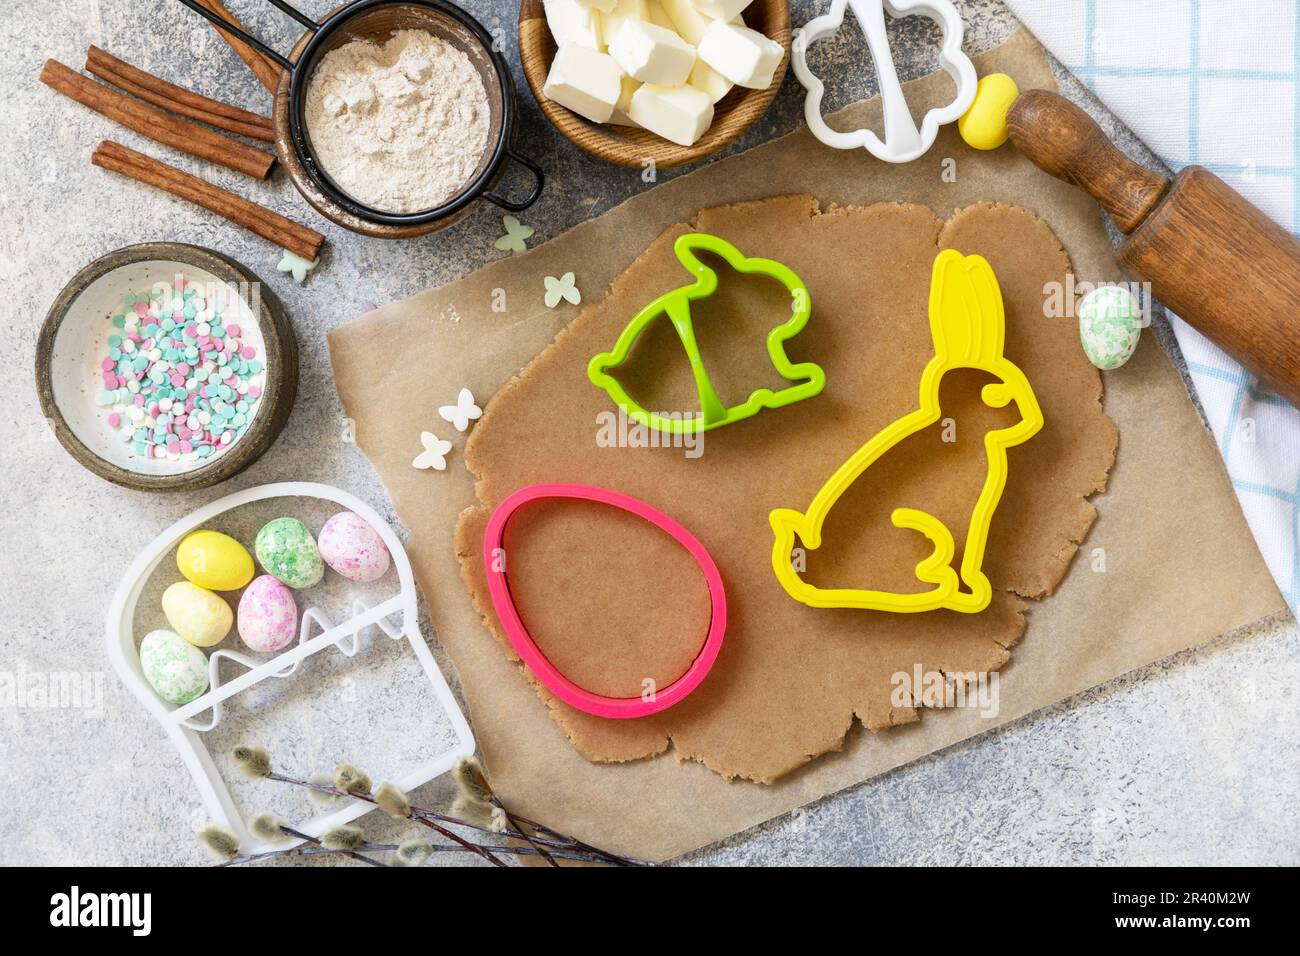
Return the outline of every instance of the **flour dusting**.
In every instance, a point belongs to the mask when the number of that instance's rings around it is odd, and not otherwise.
[[[465,53],[423,30],[399,30],[383,45],[356,39],[324,55],[314,71],[307,93],[305,119],[314,154],[325,172],[353,199],[385,212],[410,213],[433,209],[458,193],[474,173],[487,146],[490,122],[489,102],[482,80]]]

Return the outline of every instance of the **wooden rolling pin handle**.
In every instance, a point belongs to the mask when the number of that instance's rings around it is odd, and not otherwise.
[[[1138,227],[1154,209],[1171,185],[1169,180],[1132,162],[1115,147],[1096,123],[1079,107],[1055,93],[1034,89],[1021,93],[1008,111],[1007,122],[1011,140],[1032,162],[1053,176],[1083,189],[1105,208],[1122,232],[1128,234]]]
[[[1244,365],[1266,385],[1300,408],[1300,242],[1210,171],[1200,166],[1186,166],[1172,182],[1135,164],[1118,151],[1086,113],[1054,93],[1032,89],[1018,96],[1007,116],[1011,140],[1031,161],[1053,176],[1084,189],[1106,209],[1127,237],[1118,250],[1117,263],[1132,277],[1148,284],[1154,297]]]

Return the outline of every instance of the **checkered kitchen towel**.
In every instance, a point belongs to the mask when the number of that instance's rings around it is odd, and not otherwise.
[[[1041,42],[1174,170],[1193,163],[1209,167],[1292,233],[1300,231],[1300,0],[1007,0],[1009,6]],[[1188,325],[1173,316],[1174,330],[1246,517],[1266,561],[1293,612],[1300,612],[1300,411],[1262,387],[1235,362]]]

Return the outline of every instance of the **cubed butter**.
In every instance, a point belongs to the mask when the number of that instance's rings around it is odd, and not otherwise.
[[[712,21],[699,44],[698,55],[711,67],[736,85],[754,89],[765,89],[771,84],[774,73],[783,56],[782,45],[752,29],[719,21]]]
[[[660,0],[662,8],[680,36],[692,45],[698,45],[711,21],[694,5],[693,0]]]
[[[637,89],[631,99],[629,115],[635,123],[668,140],[682,146],[692,146],[712,124],[714,109],[707,94],[689,85],[667,86],[646,83]]]
[[[559,47],[544,85],[543,92],[546,97],[595,122],[602,123],[609,121],[621,94],[621,71],[612,56],[578,44],[567,44]]]
[[[715,104],[725,96],[733,87],[732,82],[711,67],[701,59],[697,60],[687,80],[688,84],[706,93],[710,97],[710,102]]]
[[[728,22],[733,22],[753,0],[694,0],[695,6],[704,14],[712,19]]]
[[[621,90],[619,99],[615,106],[609,122],[616,125],[629,126],[638,126],[629,116],[631,100],[634,93],[642,84],[638,81],[624,74],[621,78]]]
[[[605,48],[601,32],[598,12],[573,0],[543,0],[544,12],[549,29],[558,47],[573,44],[601,51]]]
[[[608,13],[612,12],[619,0],[575,0],[580,5],[596,11],[604,13]]]
[[[648,20],[647,0],[616,0],[612,10],[601,12],[600,16],[602,36],[608,41],[622,24],[629,19]]]
[[[612,37],[607,38],[609,53],[626,74],[641,82],[670,86],[685,83],[696,59],[696,49],[675,33],[645,21],[629,19],[622,23]]]
[[[630,109],[631,98],[642,83],[626,75],[622,75],[620,95],[616,105],[616,110],[628,113]]]
[[[660,27],[680,33],[665,11],[660,0],[645,0],[646,14],[642,18]]]

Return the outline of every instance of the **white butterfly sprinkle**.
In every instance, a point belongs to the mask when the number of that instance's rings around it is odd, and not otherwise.
[[[510,251],[516,254],[525,252],[527,247],[525,241],[533,235],[535,231],[533,227],[521,224],[516,217],[508,215],[503,217],[503,224],[507,234],[500,237],[494,243],[496,249],[503,251]]]
[[[575,274],[571,271],[565,273],[558,279],[551,276],[545,276],[544,281],[546,292],[544,301],[547,308],[554,309],[562,299],[576,305],[581,303],[581,295],[576,286]]]
[[[412,466],[417,469],[425,469],[432,468],[439,471],[446,471],[447,464],[445,455],[452,449],[452,443],[439,439],[430,432],[421,432],[420,438],[424,449],[412,462]]]
[[[482,410],[475,402],[474,397],[468,388],[462,388],[459,392],[456,405],[439,406],[438,413],[443,419],[453,424],[459,433],[467,430],[471,420],[477,420],[482,414]]]

